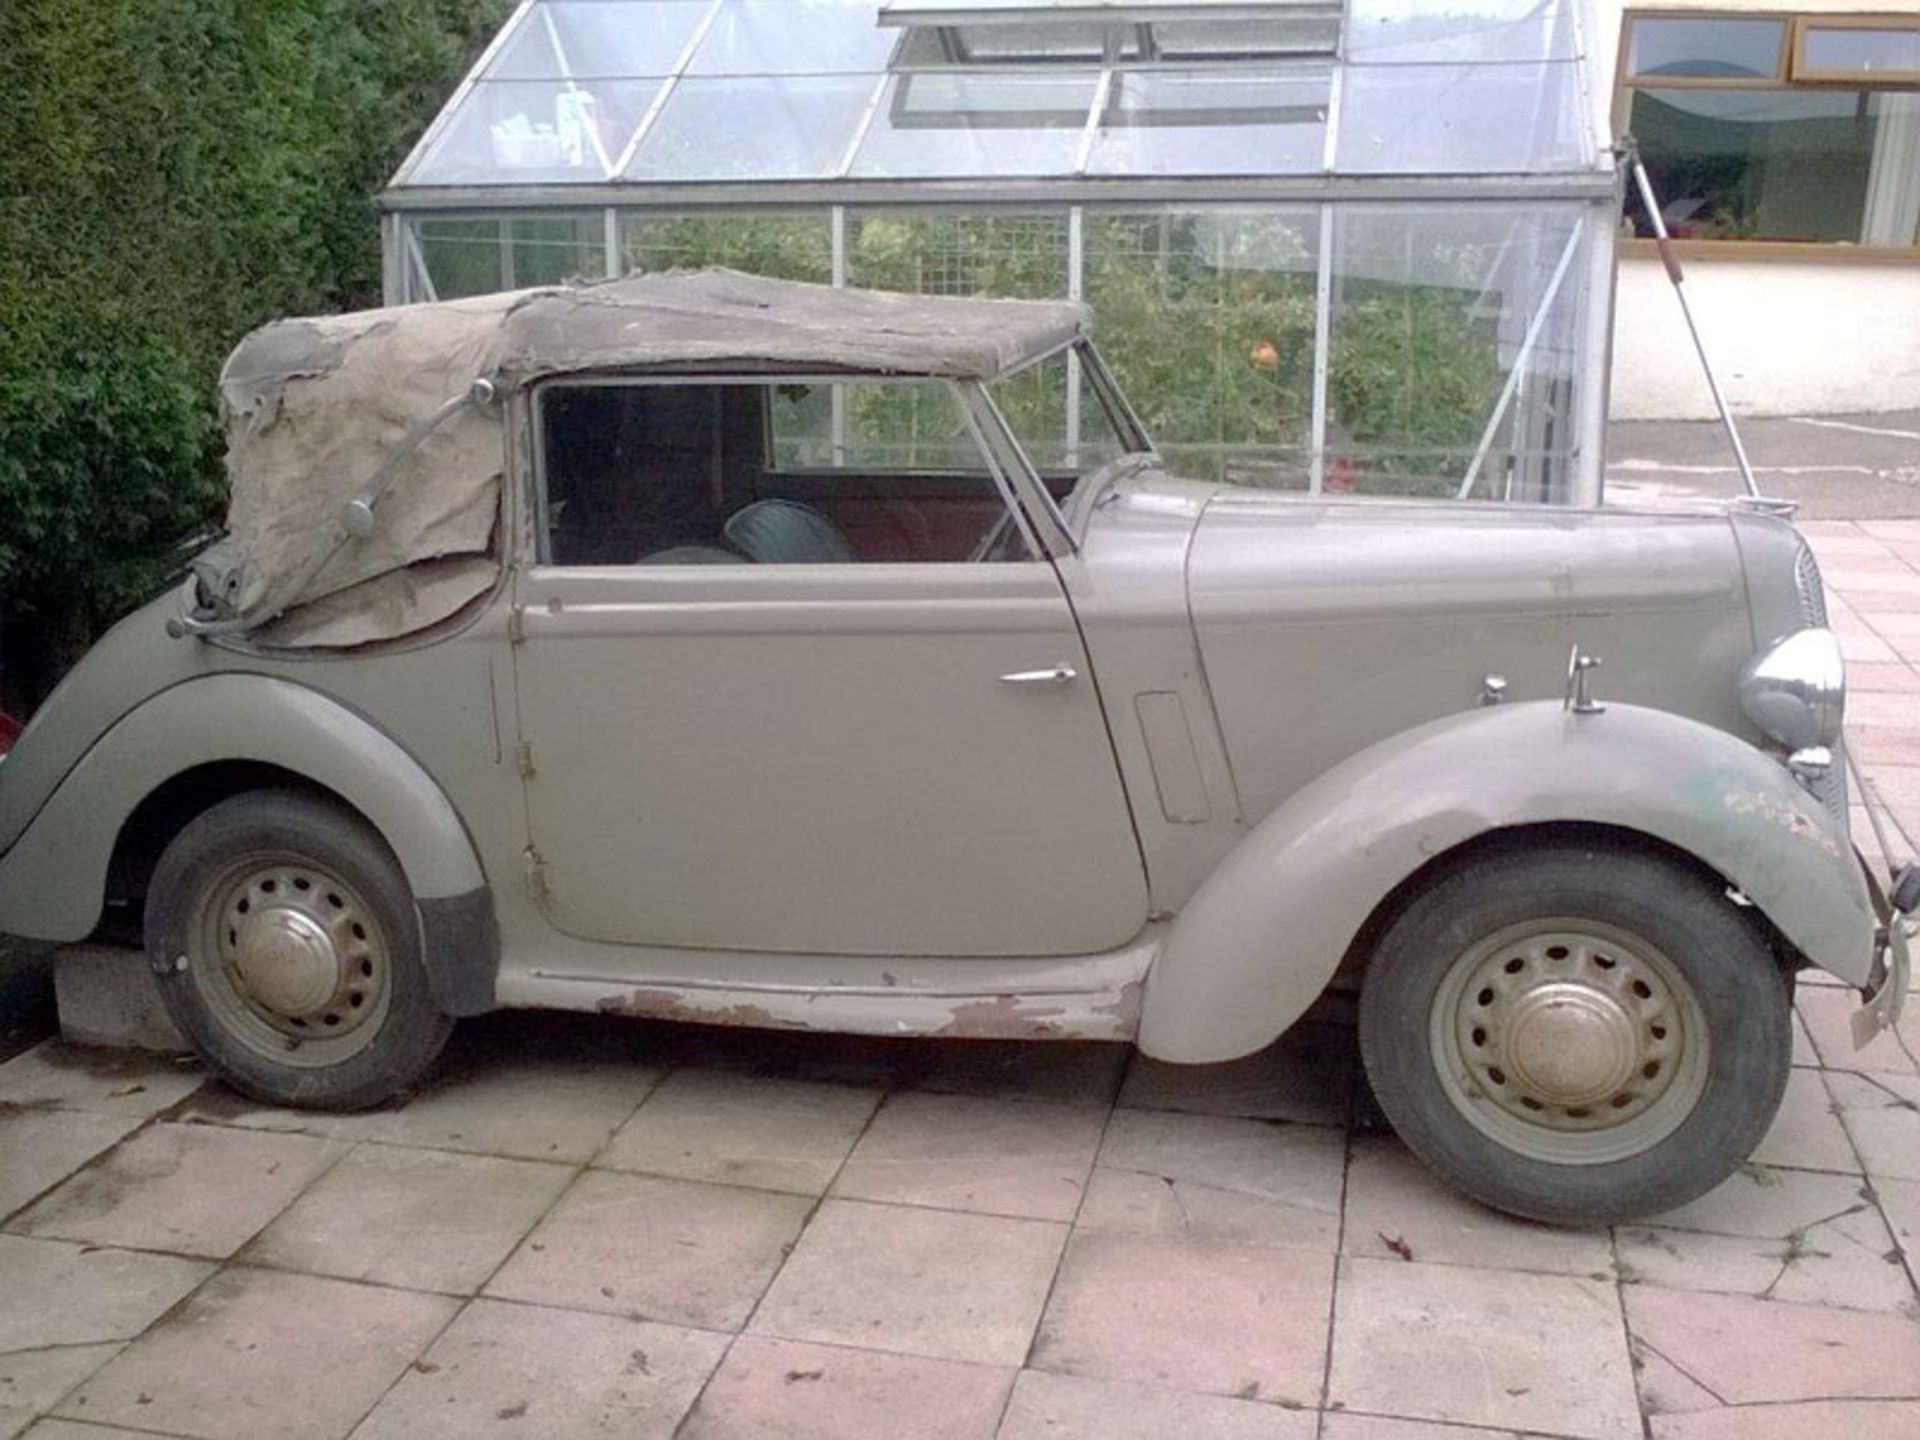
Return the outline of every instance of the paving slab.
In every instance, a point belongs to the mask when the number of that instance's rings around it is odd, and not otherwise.
[[[1875,1187],[1883,1211],[1895,1240],[1901,1247],[1906,1257],[1910,1275],[1920,1277],[1920,1182],[1880,1181]]]
[[[1113,1102],[1135,1053],[1133,1046],[1115,1043],[937,1040],[928,1042],[897,1080],[901,1088],[995,1099],[1022,1099],[1097,1106],[1104,1109]]]
[[[171,1108],[207,1082],[198,1065],[142,1052],[85,1048],[50,1039],[0,1066],[0,1106],[50,1107],[149,1118]]]
[[[161,1433],[149,1430],[138,1431],[57,1419],[44,1419],[23,1434],[23,1440],[152,1440]],[[169,1437],[161,1436],[161,1440],[169,1440]]]
[[[1835,1072],[1828,1077],[1844,1126],[1864,1163],[1866,1173],[1875,1180],[1920,1181],[1920,1076],[1849,1074]]]
[[[58,1408],[63,1418],[150,1429],[207,1440],[341,1440],[432,1341],[457,1310],[459,1302],[443,1297],[245,1268],[217,1274],[168,1318],[122,1352]]]
[[[1638,1440],[1641,1424],[1627,1340],[1615,1287],[1607,1283],[1575,1277],[1354,1258],[1342,1261],[1329,1399],[1353,1410],[1486,1427],[1546,1432],[1592,1440]]]
[[[488,1296],[721,1330],[735,1330],[743,1325],[799,1235],[812,1203],[805,1197],[638,1175],[589,1171],[575,1183],[484,1288]]]
[[[1699,1199],[1649,1220],[1656,1227],[1780,1240],[1839,1215],[1863,1209],[1873,1202],[1861,1177],[1773,1168],[1748,1164]]]
[[[1033,1367],[1099,1379],[1135,1382],[1310,1408],[1321,1402],[1334,1257],[1300,1250],[1208,1240],[1082,1233],[1072,1238],[1033,1350]]]
[[[1802,1404],[1753,1406],[1678,1416],[1657,1416],[1651,1423],[1653,1440],[1910,1440],[1920,1433],[1920,1401],[1831,1401]]]
[[[1358,1415],[1342,1411],[1326,1413],[1319,1440],[1523,1440],[1519,1432],[1442,1424],[1396,1418]]]
[[[178,1114],[181,1121],[244,1129],[299,1133],[580,1165],[592,1159],[627,1120],[661,1077],[661,1069],[597,1055],[574,1060],[507,1050],[457,1065],[423,1092],[394,1107],[355,1114],[335,1114],[262,1106],[214,1086],[188,1100]]]
[[[629,1440],[669,1440],[727,1349],[727,1338],[714,1333],[606,1315],[480,1300],[467,1307],[353,1432],[353,1440],[595,1440],[612,1435]]]
[[[1912,1398],[1920,1371],[1920,1323],[1908,1317],[1649,1286],[1633,1286],[1624,1293],[1633,1336],[1727,1406],[1835,1398]]]
[[[1345,1126],[1353,1114],[1353,1092],[1359,1069],[1357,1040],[1350,1028],[1300,1024],[1267,1049],[1241,1060],[1206,1066],[1169,1065],[1137,1055],[1131,1064],[1118,1101],[1125,1107]]]
[[[1582,1231],[1539,1224],[1505,1215],[1465,1197],[1434,1176],[1393,1136],[1355,1137],[1347,1179],[1346,1223],[1342,1248],[1347,1255],[1418,1262],[1611,1278],[1613,1259],[1610,1239],[1605,1231]]]
[[[1643,1412],[1648,1416],[1685,1413],[1719,1408],[1723,1401],[1658,1353],[1639,1337],[1630,1337],[1630,1347],[1636,1369],[1636,1382],[1641,1397]]]
[[[1337,1244],[1347,1139],[1339,1132],[1326,1127],[1167,1112],[1121,1109],[1112,1114],[1076,1225],[1084,1231],[1213,1239],[1331,1251]]]
[[[1618,1230],[1619,1267],[1623,1280],[1634,1283],[1905,1314],[1913,1309],[1916,1297],[1879,1209],[1863,1205],[1776,1238],[1730,1236],[1632,1226]]]
[[[681,1440],[837,1440],[858,1436],[884,1436],[891,1440],[992,1440],[1014,1377],[1010,1369],[796,1342],[750,1335],[737,1340],[680,1434]]]
[[[1093,1107],[956,1095],[902,1093],[889,1097],[852,1151],[831,1189],[835,1197],[1066,1222],[1075,1216],[1107,1120],[1104,1112]]]
[[[470,1295],[482,1285],[574,1179],[575,1170],[563,1165],[367,1144],[352,1151],[249,1244],[243,1256],[249,1263],[417,1289]]]
[[[661,1077],[659,1069],[616,1059],[495,1055],[464,1069],[456,1069],[400,1110],[389,1112],[373,1137],[390,1143],[518,1158],[582,1164],[593,1157],[634,1111]]]
[[[163,1123],[150,1125],[14,1218],[8,1227],[18,1233],[98,1244],[220,1258],[231,1256],[344,1154],[344,1146],[309,1136],[245,1132]],[[67,1121],[95,1118],[66,1114]]]
[[[0,1349],[0,1359],[12,1358],[19,1352],[77,1347],[132,1339],[210,1276],[215,1268],[206,1262],[49,1240],[0,1235]]]
[[[601,1166],[694,1180],[816,1195],[827,1189],[883,1095],[869,1088],[752,1076],[712,1070],[682,1070],[669,1075],[624,1125],[595,1162]]]
[[[1751,1157],[1756,1164],[1858,1174],[1862,1166],[1839,1116],[1839,1108],[1824,1076],[1818,1070],[1797,1068],[1791,1072],[1779,1115]]]
[[[1318,1417],[1310,1410],[1293,1410],[1256,1401],[1029,1370],[1019,1375],[997,1440],[1173,1440],[1315,1440]]]
[[[37,1196],[61,1183],[86,1163],[106,1151],[141,1125],[140,1117],[132,1115],[88,1115],[63,1112],[49,1106],[26,1108],[0,1105],[0,1219],[21,1208]]]
[[[0,1402],[0,1436],[22,1430],[120,1352],[122,1348],[214,1272],[210,1263],[0,1234]]]
[[[68,1346],[50,1350],[0,1354],[0,1440],[5,1440],[30,1426],[38,1416],[54,1408],[74,1388],[123,1350],[125,1342],[105,1342],[98,1344]]]
[[[1018,1367],[1026,1358],[1067,1234],[1066,1226],[1042,1221],[831,1199],[824,1201],[752,1319],[750,1331],[786,1339],[851,1346],[1003,1367]]]

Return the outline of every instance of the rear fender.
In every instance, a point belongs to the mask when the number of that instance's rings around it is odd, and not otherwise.
[[[1730,734],[1666,712],[1615,703],[1594,715],[1571,714],[1555,701],[1479,709],[1419,727],[1360,752],[1300,791],[1258,825],[1213,871],[1175,922],[1148,978],[1140,1046],[1154,1058],[1199,1063],[1237,1058],[1272,1042],[1316,1000],[1375,909],[1393,890],[1432,860],[1477,837],[1511,827],[1568,822],[1604,825],[1645,834],[1695,857],[1744,893],[1807,960],[1856,985],[1867,983],[1875,952],[1877,920],[1861,867],[1841,827],[1780,763]]]
[[[121,830],[140,802],[169,780],[206,764],[240,761],[271,765],[308,780],[356,808],[386,840],[402,867],[421,914],[423,945],[437,998],[450,1013],[471,1013],[491,1006],[499,943],[491,896],[476,851],[456,811],[432,777],[394,741],[362,716],[313,690],[281,680],[246,674],[223,674],[182,683],[159,693],[121,718],[81,757],[0,862],[0,931],[51,941],[76,942],[91,933],[101,917],[109,866]]]

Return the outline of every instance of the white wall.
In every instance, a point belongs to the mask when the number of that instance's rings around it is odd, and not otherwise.
[[[1858,412],[1920,408],[1920,262],[1828,264],[1799,261],[1687,261],[1685,289],[1723,390],[1737,412],[1765,415]],[[1710,418],[1715,414],[1676,299],[1657,257],[1620,259],[1610,414],[1623,419]]]

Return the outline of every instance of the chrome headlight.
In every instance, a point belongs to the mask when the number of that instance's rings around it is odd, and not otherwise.
[[[1831,630],[1816,627],[1797,631],[1751,661],[1742,673],[1738,692],[1743,712],[1760,730],[1790,751],[1836,746],[1842,737],[1845,702],[1845,672],[1839,640]]]

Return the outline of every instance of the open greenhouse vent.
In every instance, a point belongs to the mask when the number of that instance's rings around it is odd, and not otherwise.
[[[1125,63],[1178,65],[1250,63],[1337,56],[1345,6],[1340,0],[1071,0],[884,0],[877,21],[907,32],[895,65],[901,67],[970,65]]]

